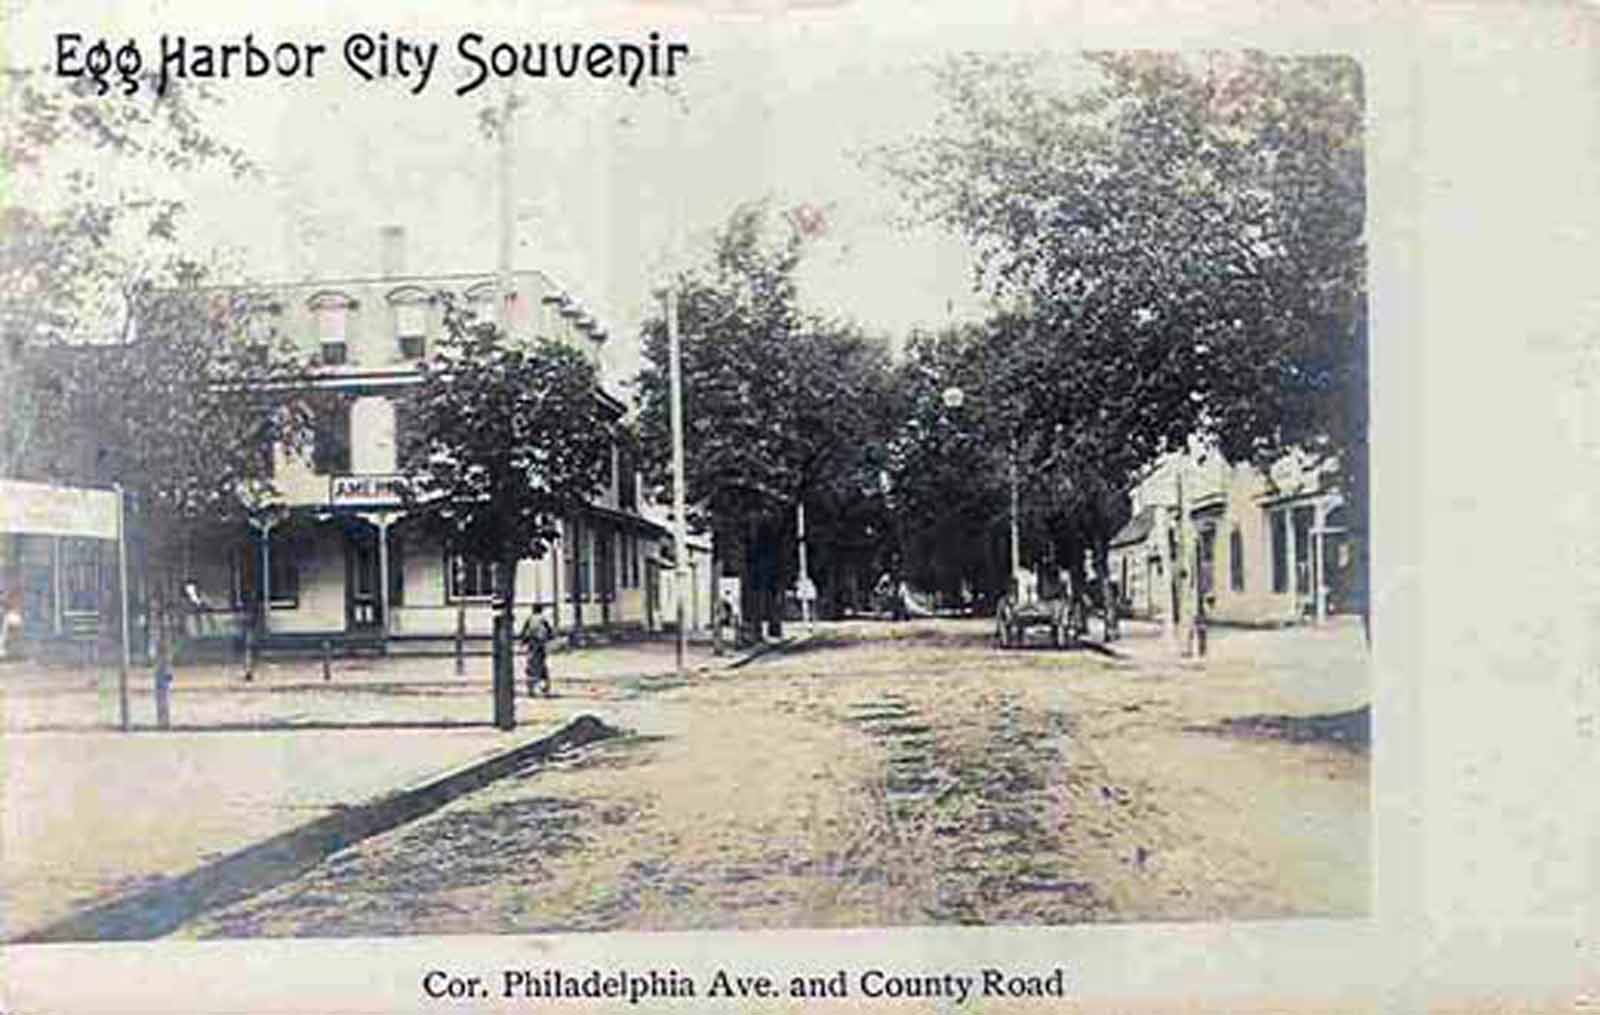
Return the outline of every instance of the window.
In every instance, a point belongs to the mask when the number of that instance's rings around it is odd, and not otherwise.
[[[409,402],[403,398],[392,399],[394,414],[394,443],[396,471],[402,473],[408,473],[418,458],[410,444],[414,441],[414,419]]]
[[[346,337],[347,309],[343,306],[325,306],[319,308],[316,314],[321,360],[324,364],[337,365],[347,362],[347,341]]]
[[[616,585],[615,556],[615,533],[605,529],[596,529],[595,534],[596,560],[596,591],[601,601],[608,601],[614,598]]]
[[[578,568],[577,581],[577,590],[583,600],[588,601],[593,599],[595,589],[593,577],[594,550],[595,546],[594,534],[591,529],[580,525],[577,531]]]
[[[622,587],[631,589],[639,587],[638,537],[636,532],[629,531],[622,533],[622,559],[621,563],[622,577]]]
[[[631,450],[619,450],[619,468],[618,503],[621,510],[631,511],[637,509],[637,467],[635,456]]]
[[[1270,513],[1270,531],[1272,566],[1272,592],[1280,594],[1288,591],[1288,520],[1286,511],[1278,510]]]
[[[321,362],[327,365],[339,365],[348,362],[348,337],[347,332],[350,314],[357,306],[356,301],[345,295],[333,292],[323,292],[312,297],[308,303],[314,318]]]
[[[493,598],[499,568],[495,563],[453,553],[446,559],[447,599],[453,601],[483,601]]]
[[[318,475],[344,474],[350,472],[351,434],[351,402],[341,398],[319,414],[314,435],[312,460],[313,470]]]
[[[269,555],[269,597],[272,608],[293,608],[298,605],[299,589],[298,547],[290,539],[272,538]]]
[[[103,597],[109,602],[109,589],[105,581],[109,576],[108,569],[103,568],[99,544],[92,540],[72,538],[61,540],[63,583],[63,608],[66,613],[79,614],[99,614]]]
[[[1237,525],[1230,532],[1229,550],[1230,589],[1234,592],[1244,592],[1245,584],[1242,535]]]
[[[1295,591],[1301,595],[1309,595],[1311,591],[1312,546],[1311,541],[1311,530],[1314,518],[1314,508],[1307,506],[1295,508],[1292,517],[1296,550],[1295,571]]]
[[[269,311],[252,309],[249,313],[245,325],[246,340],[253,345],[263,345],[269,343],[276,335],[276,330]]]
[[[413,360],[425,357],[427,344],[427,303],[421,300],[413,299],[405,302],[395,303],[396,339],[402,359]]]
[[[496,321],[497,285],[495,281],[485,281],[477,284],[467,289],[463,296],[466,304],[477,322]]]
[[[294,609],[298,606],[299,588],[298,547],[294,540],[274,535],[269,544],[269,593],[271,606],[276,609]],[[236,609],[253,609],[258,600],[261,548],[259,541],[252,541],[238,547],[231,560],[230,577],[232,606]]]
[[[1214,589],[1214,573],[1216,530],[1211,524],[1197,528],[1196,565],[1198,595],[1203,597],[1211,594]]]
[[[276,310],[270,307],[252,307],[246,311],[244,326],[244,340],[250,364],[256,366],[264,366],[268,361],[271,347],[278,334],[274,318]]]

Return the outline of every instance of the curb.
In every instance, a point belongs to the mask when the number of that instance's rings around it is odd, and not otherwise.
[[[593,715],[584,714],[545,737],[466,764],[408,789],[403,789],[363,804],[335,807],[334,812],[129,895],[102,903],[11,939],[10,944],[149,940],[164,936],[201,912],[227,905],[293,879],[332,854],[362,840],[424,816],[463,795],[507,775],[529,761],[542,759],[564,748],[578,747],[619,734]]]
[[[769,654],[783,652],[810,636],[791,636],[776,642],[764,643],[751,650],[743,656],[738,657],[721,668],[728,670],[739,669]]]

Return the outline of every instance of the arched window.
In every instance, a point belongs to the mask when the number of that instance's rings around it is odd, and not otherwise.
[[[476,284],[468,288],[463,295],[467,307],[479,322],[493,322],[496,318],[496,295],[498,291],[497,283],[493,280],[487,280]]]
[[[359,307],[358,302],[347,294],[333,291],[322,291],[311,296],[307,304],[313,316],[319,345],[321,362],[327,365],[339,365],[349,362],[348,346],[349,316]]]
[[[396,346],[400,358],[404,360],[415,360],[424,358],[427,354],[430,313],[434,297],[419,286],[405,286],[389,292],[387,300],[390,306]]]

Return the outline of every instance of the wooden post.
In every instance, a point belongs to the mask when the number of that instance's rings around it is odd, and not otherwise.
[[[464,673],[464,651],[466,620],[465,606],[458,606],[454,649],[455,655],[455,672],[458,677]]]
[[[247,620],[244,633],[244,671],[243,678],[245,682],[252,682],[253,680],[257,649],[254,623]]]
[[[324,638],[321,644],[323,677],[324,681],[331,681],[331,640]]]

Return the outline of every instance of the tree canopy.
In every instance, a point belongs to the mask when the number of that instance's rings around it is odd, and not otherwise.
[[[851,325],[802,310],[794,277],[814,222],[797,213],[778,219],[767,202],[739,206],[714,241],[710,257],[671,281],[678,293],[684,404],[687,495],[695,522],[716,532],[720,553],[745,553],[749,575],[772,599],[786,581],[792,561],[792,518],[796,504],[806,502],[811,543],[826,542],[819,585],[842,556],[857,559],[876,556],[882,541],[870,534],[885,528],[877,500],[888,397],[889,346]],[[670,458],[668,342],[664,317],[657,315],[644,322],[640,423],[647,473],[665,496]]]
[[[1210,436],[1231,461],[1264,460],[1293,445],[1334,452],[1355,465],[1365,440],[1365,281],[1362,101],[1359,66],[1349,59],[1238,54],[1134,54],[1087,54],[1065,81],[1050,76],[1062,68],[1041,58],[969,57],[952,60],[937,71],[945,113],[932,131],[884,153],[885,162],[923,216],[953,228],[972,242],[980,258],[980,285],[1033,320],[1034,338],[1022,351],[1032,381],[1028,412],[1037,433],[1063,427],[1070,452],[1114,488],[1192,433]]]
[[[567,521],[584,511],[612,474],[620,407],[606,403],[595,366],[574,346],[547,339],[526,340],[508,335],[492,322],[480,321],[443,293],[445,332],[430,359],[420,365],[421,381],[404,402],[408,420],[399,451],[409,479],[403,493],[409,513],[425,528],[437,533],[451,552],[493,565],[497,589],[494,649],[495,723],[505,729],[515,726],[512,635],[518,561],[542,558]]]
[[[576,347],[546,339],[510,339],[494,322],[480,321],[445,295],[445,330],[431,358],[420,365],[421,382],[405,400],[408,423],[399,453],[408,465],[409,495],[416,517],[440,533],[455,552],[493,563],[541,558],[567,519],[586,506],[610,476],[612,450],[619,437],[616,409],[606,406],[594,365]]]
[[[194,279],[195,265],[178,250],[182,199],[160,194],[150,182],[214,166],[240,176],[253,169],[245,152],[216,138],[204,114],[214,95],[193,81],[157,100],[153,89],[141,89],[142,98],[97,93],[89,79],[63,79],[42,68],[0,68],[0,167],[10,184],[0,203],[0,381],[10,404],[0,429],[0,474],[37,474],[40,461],[71,452],[58,444],[71,432],[75,404],[62,398],[63,382],[55,373],[62,361],[60,346],[125,341],[132,336],[136,318],[166,316],[147,299],[155,290],[180,288]]]

